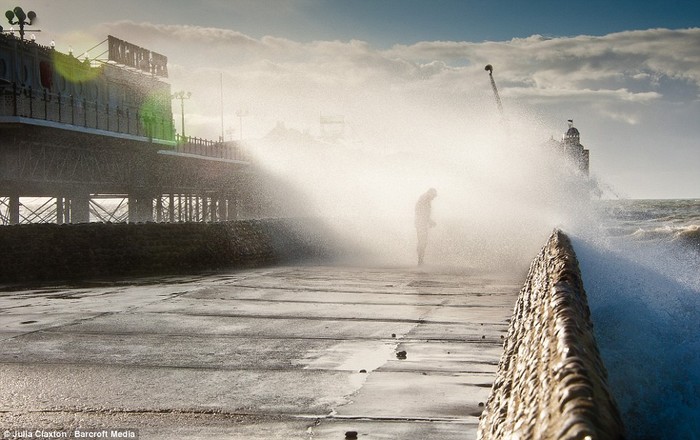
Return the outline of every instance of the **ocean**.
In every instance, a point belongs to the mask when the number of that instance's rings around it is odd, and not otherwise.
[[[570,234],[578,257],[591,312],[596,338],[609,375],[609,384],[620,409],[629,439],[700,439],[700,200],[608,200],[593,202],[595,226]]]

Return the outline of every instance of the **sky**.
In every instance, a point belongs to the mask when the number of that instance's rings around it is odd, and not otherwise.
[[[99,45],[109,34],[168,56],[171,89],[193,92],[185,107],[187,134],[206,138],[251,139],[263,136],[278,124],[316,137],[320,132],[319,115],[343,116],[347,135],[359,143],[398,152],[405,145],[426,148],[480,136],[473,131],[498,116],[485,64],[491,64],[512,135],[559,139],[571,118],[581,133],[581,143],[591,151],[591,173],[614,194],[630,198],[700,198],[700,1],[606,1],[566,2],[544,1],[293,0],[283,1],[251,0],[121,0],[117,2],[77,0],[2,1],[6,10],[18,5],[37,13],[36,36],[40,44],[55,41],[57,50],[84,53],[93,58],[103,56],[106,44]],[[174,118],[180,131],[179,102],[173,104]]]

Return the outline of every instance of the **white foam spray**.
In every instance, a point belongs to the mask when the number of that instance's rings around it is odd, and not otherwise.
[[[433,204],[433,217],[438,226],[432,229],[426,258],[428,266],[455,266],[497,271],[523,272],[555,226],[572,236],[581,265],[601,351],[609,371],[612,390],[619,403],[630,438],[691,438],[699,432],[698,401],[700,377],[700,346],[697,328],[700,306],[697,253],[670,242],[663,244],[612,238],[590,200],[589,184],[544,142],[557,127],[545,127],[525,112],[511,111],[505,126],[491,100],[484,96],[482,101],[463,107],[425,100],[386,101],[371,117],[345,116],[353,128],[354,138],[320,142],[307,135],[297,136],[293,143],[288,136],[256,145],[256,160],[284,182],[306,196],[298,214],[322,217],[365,252],[347,256],[362,264],[415,265],[415,232],[413,228],[413,208],[418,196],[433,186],[439,193]]]
[[[494,103],[488,95],[477,97],[477,102],[447,103],[427,97],[396,96],[395,92],[376,97],[371,107],[366,105],[362,114],[345,114],[345,120],[352,132],[345,138],[322,141],[280,125],[273,136],[250,147],[257,163],[309,198],[295,206],[306,210],[295,214],[322,217],[366,252],[359,257],[363,263],[372,262],[385,265],[413,265],[416,260],[416,240],[413,222],[413,208],[418,197],[430,187],[437,188],[438,196],[433,202],[433,219],[438,225],[431,230],[426,258],[427,265],[445,265],[497,270],[524,270],[554,227],[578,216],[570,213],[584,208],[586,198],[580,188],[581,180],[546,141],[555,131],[562,131],[562,127],[545,127],[534,118],[518,111],[511,111],[507,123],[501,120]]]
[[[580,264],[601,354],[608,370],[610,386],[619,406],[630,439],[700,439],[700,333],[698,325],[700,321],[700,253],[697,248],[676,239],[669,233],[646,234],[656,228],[647,226],[630,234],[620,234],[620,228],[612,228],[613,235],[606,234],[601,227],[578,231],[573,241]],[[638,219],[630,223],[642,224]]]

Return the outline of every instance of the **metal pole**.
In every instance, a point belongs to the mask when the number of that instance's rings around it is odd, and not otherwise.
[[[191,98],[191,92],[178,91],[172,95],[171,94],[171,98],[178,99],[181,101],[181,120],[182,140],[184,143],[186,136],[185,126],[184,105],[184,100]]]
[[[485,66],[485,70],[489,72],[489,74],[490,80],[495,97],[498,109],[502,117],[503,116],[504,116],[503,106],[502,105],[496,85],[495,81],[492,74],[493,73],[493,69],[492,65],[489,64]]]
[[[183,140],[186,136],[185,132],[184,105],[184,97],[182,96],[180,96],[181,104],[181,118],[182,130],[182,134]]]
[[[224,142],[224,111],[223,90],[223,74],[224,73],[220,72],[220,91],[221,113],[221,142]]]

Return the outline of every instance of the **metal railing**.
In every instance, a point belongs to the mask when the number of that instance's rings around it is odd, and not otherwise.
[[[102,103],[59,93],[53,93],[45,89],[38,90],[13,83],[4,86],[0,85],[0,116],[13,116],[44,120],[74,126],[166,140],[174,140],[175,134],[172,118],[168,115],[159,115],[131,106],[114,106],[107,103]]]
[[[172,119],[146,112],[132,106],[114,106],[68,95],[49,92],[45,89],[38,90],[13,84],[0,85],[0,116],[12,116],[43,120],[73,126],[171,141],[175,141],[175,146],[166,148],[175,152],[228,160],[248,160],[239,145],[176,134]]]
[[[230,160],[249,161],[247,156],[239,145],[232,143],[227,143],[188,136],[182,136],[176,133],[175,137],[176,145],[172,150],[179,153],[189,154],[216,158]]]

